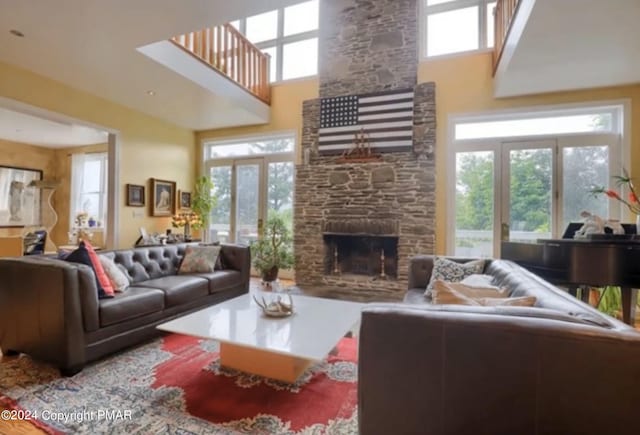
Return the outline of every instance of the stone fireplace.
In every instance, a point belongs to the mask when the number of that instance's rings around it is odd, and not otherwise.
[[[296,166],[296,187],[294,211],[294,240],[296,281],[299,286],[315,289],[340,289],[344,292],[370,296],[381,300],[400,299],[407,286],[409,258],[414,255],[433,253],[435,225],[435,87],[433,83],[417,84],[417,0],[323,0],[320,4],[320,31],[319,52],[320,74],[320,98],[303,102],[302,154],[305,162]],[[413,146],[401,151],[380,153],[380,160],[369,162],[346,162],[337,155],[325,155],[318,152],[321,99],[409,88],[414,90],[413,117]]]

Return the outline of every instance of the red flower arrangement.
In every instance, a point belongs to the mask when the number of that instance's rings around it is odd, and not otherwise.
[[[640,202],[632,180],[627,170],[623,168],[623,176],[613,176],[619,188],[626,186],[629,190],[627,200],[620,194],[617,191],[603,187],[596,187],[590,190],[592,193],[596,195],[604,193],[606,195],[610,198],[615,199],[621,202],[633,213],[640,216]]]

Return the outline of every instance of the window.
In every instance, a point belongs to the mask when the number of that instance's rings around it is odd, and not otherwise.
[[[270,81],[273,82],[311,76],[317,74],[318,62],[319,0],[312,0],[235,21],[231,24],[245,35],[254,44],[265,53],[270,54]]]
[[[560,238],[569,222],[581,222],[581,211],[586,210],[606,218],[620,219],[624,211],[618,203],[590,194],[591,187],[612,185],[611,175],[618,173],[623,159],[623,105],[559,109],[472,117],[461,117],[452,121],[453,141],[451,149],[448,214],[453,217],[448,233],[448,253],[461,256],[500,256],[500,242],[504,240],[530,242],[540,238]]]
[[[99,227],[104,226],[106,219],[107,193],[107,153],[98,153],[84,154],[80,153],[72,155],[72,182],[71,191],[70,228],[82,226],[94,226]],[[77,219],[79,215],[85,215],[83,222],[79,225]]]
[[[493,0],[423,0],[423,8],[424,12],[422,22],[424,29],[424,52],[427,57],[489,48],[493,46],[494,36],[494,22],[493,11],[497,2]]]
[[[226,242],[249,243],[257,238],[266,219],[274,214],[282,217],[290,229],[293,223],[294,148],[295,136],[289,133],[257,138],[242,138],[220,142],[204,143],[206,173],[212,178],[217,202],[216,208],[212,211],[210,229],[211,239]]]

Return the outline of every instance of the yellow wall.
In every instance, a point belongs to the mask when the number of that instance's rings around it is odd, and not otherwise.
[[[11,166],[32,169],[38,169],[43,171],[43,179],[55,179],[56,175],[55,168],[55,151],[51,149],[41,147],[22,143],[18,143],[2,140],[0,140],[0,165],[5,166]],[[10,236],[22,234],[23,228],[0,228],[0,236]]]
[[[139,226],[146,227],[149,232],[161,232],[170,227],[170,218],[150,218],[148,205],[144,210],[125,206],[126,195],[125,188],[126,183],[146,185],[147,205],[149,201],[148,179],[154,177],[166,180],[176,181],[178,189],[190,190],[194,180],[194,169],[196,165],[196,150],[193,132],[114,103],[25,70],[0,62],[0,96],[19,101],[118,131],[120,148],[120,176],[116,184],[120,190],[120,200],[119,239],[116,243],[116,247],[131,247],[137,238]],[[142,210],[142,216],[134,215],[134,211]]]
[[[196,133],[196,141],[199,147],[202,140],[207,139],[218,139],[256,135],[262,133],[271,133],[291,130],[295,131],[297,136],[296,149],[296,159],[300,162],[300,142],[302,130],[302,101],[318,98],[318,80],[314,78],[306,80],[301,80],[272,86],[271,95],[271,119],[269,123],[260,125],[203,131]]]
[[[449,144],[448,129],[448,116],[462,113],[477,112],[523,107],[596,101],[601,100],[630,99],[634,108],[640,107],[640,85],[625,86],[536,95],[503,99],[493,99],[493,79],[491,69],[491,53],[481,53],[426,61],[420,64],[418,78],[419,83],[433,81],[436,85],[436,165],[437,169],[436,190],[436,252],[443,255],[446,250],[446,224],[449,217],[446,212],[446,193],[447,187],[446,159]],[[631,151],[632,162],[640,160],[640,110],[632,110]],[[640,172],[640,167],[631,168],[631,162],[624,163],[637,176]]]

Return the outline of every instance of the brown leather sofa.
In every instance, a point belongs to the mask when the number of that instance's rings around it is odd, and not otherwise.
[[[533,295],[537,298],[536,307],[490,307],[431,305],[423,294],[432,272],[433,256],[422,256],[411,259],[409,287],[404,304],[375,304],[363,309],[359,347],[359,428],[362,435],[387,434],[461,435],[606,434],[640,434],[637,412],[640,407],[640,334],[627,325],[599,312],[515,264],[505,260],[489,260],[484,273],[492,275],[497,286],[509,288],[511,296]]]
[[[152,247],[144,247],[99,253],[112,258],[127,270],[132,285],[125,291],[110,299],[98,299],[94,272],[87,266],[39,256],[0,259],[0,347],[4,354],[25,353],[58,366],[64,375],[72,375],[80,371],[87,362],[148,339],[159,333],[155,328],[158,324],[248,292],[250,275],[250,254],[248,246],[222,245],[220,254],[224,268],[208,274],[176,275],[185,250],[185,244]]]

